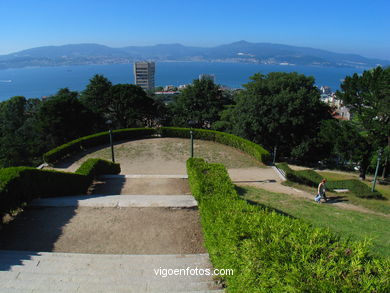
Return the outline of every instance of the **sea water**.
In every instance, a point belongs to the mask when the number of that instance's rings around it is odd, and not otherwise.
[[[250,76],[256,73],[266,74],[270,72],[280,71],[285,72],[296,72],[309,76],[313,76],[318,86],[330,86],[333,91],[339,89],[340,84],[345,77],[354,73],[361,73],[363,69],[347,68],[340,68],[305,66],[290,66],[274,65],[230,63],[196,62],[158,62],[156,65],[156,71],[155,82],[156,86],[172,85],[177,86],[190,83],[201,74],[213,74],[215,77],[215,82],[232,88],[241,88],[250,81]],[[41,97],[55,94],[59,89],[67,87],[71,90],[80,91],[84,90],[90,79],[96,74],[101,74],[108,78],[113,84],[124,83],[134,83],[133,64],[112,64],[108,65],[88,65],[72,66],[50,67],[41,67],[0,70],[0,102],[14,96],[25,96],[26,98]]]

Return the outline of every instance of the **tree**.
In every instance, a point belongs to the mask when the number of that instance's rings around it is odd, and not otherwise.
[[[21,96],[16,96],[4,102],[0,103],[0,166],[5,167],[16,165],[21,165],[28,162],[28,156],[27,151],[24,147],[24,139],[17,135],[18,131],[23,125],[27,118],[26,114],[27,100]]]
[[[192,120],[196,122],[195,128],[210,128],[213,123],[219,120],[219,116],[225,104],[229,103],[229,99],[224,94],[220,87],[211,80],[207,79],[202,79],[200,80],[194,80],[192,85],[187,86],[176,98],[172,106],[173,116],[173,124],[177,126],[188,126],[188,121]]]
[[[318,90],[314,85],[314,78],[292,73],[273,72],[267,75],[257,74],[251,77],[252,81],[245,85],[245,89],[239,93],[236,99],[236,105],[229,115],[232,127],[231,132],[263,145],[268,149],[272,149],[277,146],[279,156],[290,157],[303,161],[313,161],[318,160],[323,152],[322,146],[318,144],[317,134],[322,120],[330,118],[329,107],[320,101],[320,95]]]
[[[42,104],[37,115],[37,122],[39,130],[46,139],[46,144],[48,149],[85,135],[93,133],[96,131],[95,127],[96,115],[88,109],[79,101],[77,92],[73,92],[66,88],[64,89],[60,89],[56,95],[49,98]]]
[[[342,90],[337,92],[337,96],[342,100],[345,105],[349,106],[355,117],[354,119],[359,123],[362,128],[372,150],[377,150],[390,145],[390,67],[384,69],[380,66],[375,69],[364,71],[362,75],[355,74],[351,76],[347,76],[341,86]],[[360,173],[360,177],[364,180],[367,168],[369,165],[370,155],[365,153],[365,157],[362,157],[361,160],[369,163],[361,164]]]
[[[118,84],[113,86],[112,86],[108,94],[109,99],[108,112],[108,117],[112,120],[115,127],[118,128],[137,127],[151,124],[153,120],[154,108],[154,102],[152,98],[150,98],[142,88],[138,86],[129,84]]]
[[[109,98],[108,94],[113,84],[105,77],[101,75],[95,75],[90,81],[85,90],[81,92],[80,98],[81,102],[89,109],[103,118],[107,113],[107,108],[109,104]]]
[[[368,137],[364,135],[358,125],[351,121],[341,121],[334,119],[331,120],[323,121],[319,136],[323,144],[330,146],[330,152],[328,160],[336,161],[336,165],[344,167],[347,164],[358,164],[361,166],[365,166],[369,164],[368,160],[372,151],[371,146],[369,142]]]

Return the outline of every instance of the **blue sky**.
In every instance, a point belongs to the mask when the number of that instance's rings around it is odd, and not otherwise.
[[[267,42],[320,48],[336,52],[360,54],[364,56],[390,59],[390,0],[340,0],[336,1],[298,0],[283,1],[279,0],[243,0],[239,1],[171,0],[93,0],[0,0],[0,55],[38,46],[78,43],[97,43],[115,47],[134,45],[149,45],[165,43],[177,43],[196,46],[213,46],[243,40],[254,42]]]

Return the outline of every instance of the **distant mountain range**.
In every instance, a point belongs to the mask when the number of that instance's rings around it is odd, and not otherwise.
[[[390,65],[390,61],[363,57],[355,54],[341,54],[319,49],[267,43],[252,43],[244,41],[240,41],[229,44],[209,48],[184,46],[180,44],[163,44],[151,46],[132,46],[120,48],[114,48],[97,44],[77,44],[58,46],[48,46],[29,49],[18,52],[0,56],[0,69],[25,67],[30,66],[54,66],[100,64],[110,64],[131,63],[138,60],[169,61],[195,61],[270,64],[289,65],[307,65],[312,66],[368,68],[380,65],[386,66]]]

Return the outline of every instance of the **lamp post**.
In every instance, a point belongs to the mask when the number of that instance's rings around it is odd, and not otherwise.
[[[382,152],[381,148],[378,152],[377,164],[375,173],[374,178],[373,184],[372,187],[372,192],[376,191],[375,190],[375,188],[378,172],[381,159]]]
[[[112,122],[111,120],[107,120],[106,124],[109,126],[109,135],[111,151],[112,162],[115,163],[114,149],[113,144],[112,130],[111,127],[112,129],[111,125],[112,127]]]
[[[189,120],[188,123],[190,127],[190,150],[191,158],[195,157],[194,156],[194,143],[193,132],[193,128],[196,124],[196,122],[192,120]]]
[[[276,158],[277,146],[277,145],[274,146],[273,159],[273,165],[275,165]]]

